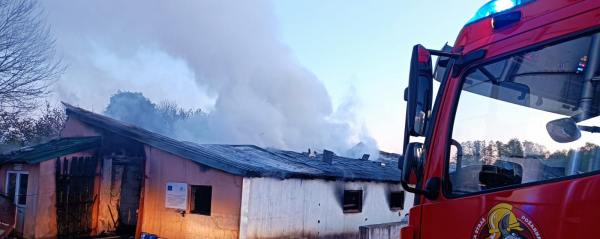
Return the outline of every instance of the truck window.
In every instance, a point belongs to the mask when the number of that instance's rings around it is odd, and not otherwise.
[[[567,143],[560,143],[553,140],[546,129],[548,122],[563,118],[572,118],[578,125],[593,126],[600,126],[600,91],[595,82],[584,87],[584,79],[598,76],[598,66],[587,65],[591,62],[600,62],[591,59],[600,55],[589,49],[600,49],[600,34],[581,37],[554,45],[546,45],[493,62],[476,66],[466,71],[462,79],[462,87],[453,125],[451,150],[447,161],[450,184],[446,192],[453,194],[470,194],[515,185],[538,182],[594,172],[600,169],[600,135],[582,131],[580,139]],[[583,90],[589,90],[587,97],[582,97]],[[586,98],[591,100],[591,104],[582,103]]]

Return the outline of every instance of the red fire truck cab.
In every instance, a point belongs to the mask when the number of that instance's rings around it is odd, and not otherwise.
[[[504,239],[600,238],[600,133],[600,78],[600,0],[493,0],[482,7],[461,31],[453,47],[447,46],[440,51],[427,49],[418,44],[413,49],[408,87],[404,92],[407,103],[402,170],[402,184],[406,191],[415,193],[415,205],[410,211],[408,226],[402,229],[402,239],[437,239],[441,238]],[[431,55],[438,55],[438,61],[433,66]]]

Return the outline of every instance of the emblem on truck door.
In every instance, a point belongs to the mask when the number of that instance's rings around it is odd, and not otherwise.
[[[517,208],[515,208],[511,205],[506,203],[501,203],[496,205],[480,217],[475,226],[472,234],[471,239],[545,239],[539,228],[529,215]]]

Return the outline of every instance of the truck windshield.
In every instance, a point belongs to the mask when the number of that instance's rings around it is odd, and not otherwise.
[[[447,161],[451,185],[448,190],[453,194],[474,193],[491,189],[564,177],[600,170],[600,134],[583,132],[578,140],[568,143],[560,143],[553,141],[546,129],[547,122],[568,117],[582,125],[591,126],[600,126],[599,114],[600,98],[600,90],[593,81],[597,75],[600,55],[600,35],[595,34],[552,45],[547,45],[508,57],[501,60],[471,68],[463,76],[462,90],[456,112],[452,133],[453,145]]]

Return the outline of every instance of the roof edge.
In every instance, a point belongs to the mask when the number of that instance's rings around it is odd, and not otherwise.
[[[0,164],[11,163],[20,163],[35,164],[39,163],[55,158],[89,149],[101,146],[101,137],[97,136],[92,137],[72,137],[62,138],[57,141],[52,141],[32,146],[30,146],[34,148],[34,152],[27,152],[21,153],[16,151],[10,152],[17,155],[4,155],[4,161],[0,162]],[[65,140],[63,141],[72,140],[81,140],[84,142],[79,142],[72,145],[60,146],[55,146],[58,148],[54,148],[40,152],[35,152],[35,147],[51,144]]]
[[[194,153],[177,146],[176,143],[184,143],[174,139],[154,133],[137,126],[129,124],[104,116],[76,107],[64,102],[61,102],[66,108],[67,115],[75,118],[81,121],[101,128],[111,132],[137,141],[180,157],[200,163],[205,165],[234,175],[242,176],[253,175],[246,170],[204,157],[200,159],[197,154]],[[125,129],[120,129],[112,126],[88,116],[85,113],[96,115],[98,117],[102,117],[109,121],[115,121],[140,130],[147,132],[152,135],[157,135],[173,142],[160,142],[159,140],[155,140],[150,137],[145,138],[141,135],[135,133]]]

